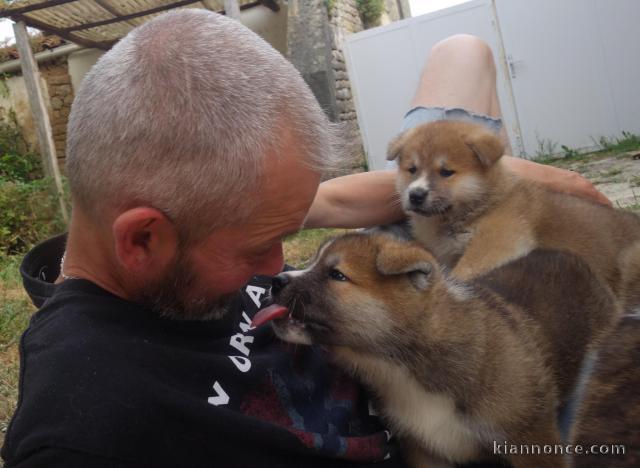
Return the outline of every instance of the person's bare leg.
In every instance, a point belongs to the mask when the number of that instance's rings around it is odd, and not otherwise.
[[[417,91],[410,106],[461,108],[474,113],[502,119],[501,111],[497,93],[496,74],[496,67],[491,49],[484,41],[475,36],[460,34],[448,38],[438,43],[432,48],[421,76]],[[542,183],[554,190],[584,197],[610,206],[611,202],[588,181],[577,173],[549,166],[542,165],[523,159],[505,156],[503,161],[511,170],[526,178]],[[505,153],[509,155],[513,154],[504,124],[499,134],[505,146]]]
[[[421,76],[418,89],[412,101],[412,106],[456,108],[461,108],[473,113],[485,115],[498,119],[502,117],[497,94],[496,79],[496,68],[491,49],[484,41],[474,36],[461,34],[450,37],[438,43],[432,48]],[[501,134],[507,154],[512,154],[511,148],[504,125]]]

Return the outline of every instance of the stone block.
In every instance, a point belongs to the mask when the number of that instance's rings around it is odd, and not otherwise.
[[[67,85],[61,85],[56,88],[56,92],[61,95],[64,96],[70,95],[72,93],[72,89],[70,84],[65,84]]]
[[[57,75],[52,75],[46,76],[46,80],[49,85],[61,85],[70,84],[71,82],[70,76],[67,74],[55,74]]]
[[[336,109],[340,114],[344,114],[347,111],[345,103],[348,101],[341,100],[337,100],[336,105]]]
[[[63,106],[64,103],[63,100],[58,97],[53,97],[51,100],[51,106],[53,110],[60,110]]]
[[[346,66],[344,63],[333,60],[332,61],[332,68],[336,71],[344,71],[346,70]]]
[[[341,89],[337,91],[336,94],[337,99],[341,100],[345,100],[351,98],[351,93],[349,89]]]

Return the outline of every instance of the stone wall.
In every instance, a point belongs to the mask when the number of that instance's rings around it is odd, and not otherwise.
[[[334,71],[336,92],[336,104],[337,116],[339,121],[355,121],[356,117],[355,108],[352,96],[351,88],[346,69],[345,59],[343,51],[343,46],[346,36],[363,30],[363,25],[356,7],[356,0],[337,0],[330,12],[330,23],[332,35],[332,66]]]
[[[330,30],[327,19],[328,15],[325,0],[288,0],[287,46],[287,57],[300,73],[313,92],[318,101],[331,120],[336,120],[334,73],[332,67]]]
[[[55,145],[57,157],[62,167],[66,152],[66,147],[67,125],[74,94],[66,57],[64,57],[56,61],[44,64],[40,64],[40,73],[46,82],[50,101],[50,115],[53,137]]]
[[[365,167],[365,159],[361,136],[358,125],[354,99],[347,71],[343,49],[346,36],[361,31],[365,28],[358,12],[355,0],[335,0],[328,11],[331,36],[332,60],[331,64],[334,72],[335,81],[336,111],[336,121],[344,122],[347,127],[350,141],[355,142],[360,148],[360,158],[354,162],[354,169]],[[408,3],[404,0],[385,0],[385,10],[380,19],[380,24],[385,24],[396,21],[409,14]]]
[[[57,157],[61,167],[63,167],[66,147],[67,124],[74,95],[73,88],[69,74],[66,57],[61,57],[50,62],[38,64],[40,75],[40,84],[49,114]],[[24,78],[19,70],[3,78],[7,89],[7,95],[0,98],[0,119],[7,119],[9,114],[13,112],[29,151],[40,152],[40,148],[36,126],[32,115]]]

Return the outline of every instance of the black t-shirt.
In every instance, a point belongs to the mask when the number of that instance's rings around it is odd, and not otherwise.
[[[139,305],[120,299],[87,280],[67,280],[56,286],[50,283],[58,273],[64,237],[57,237],[33,249],[21,265],[27,290],[40,309],[33,317],[21,340],[20,395],[17,410],[10,424],[2,452],[7,467],[81,467],[163,467],[311,467],[320,466],[333,467],[374,464],[380,467],[404,466],[392,441],[377,419],[369,415],[368,400],[361,388],[335,367],[321,348],[288,345],[277,340],[268,326],[250,330],[250,322],[270,284],[268,278],[254,278],[235,305],[233,312],[221,320],[205,322],[164,319]]]

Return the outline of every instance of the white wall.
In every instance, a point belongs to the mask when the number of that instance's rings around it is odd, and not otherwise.
[[[475,34],[487,41],[493,50],[498,70],[498,91],[505,123],[516,155],[535,156],[540,150],[540,144],[545,142],[577,149],[592,148],[600,136],[619,136],[623,130],[640,133],[640,93],[637,88],[640,78],[640,49],[637,37],[637,21],[640,16],[640,0],[474,0],[455,7],[355,34],[347,39],[346,56],[360,125],[370,168],[384,168],[387,142],[395,135],[417,85],[420,72],[429,50],[438,40],[455,33]]]
[[[74,91],[78,90],[84,76],[104,53],[104,51],[96,49],[85,49],[69,54],[68,59],[68,67]]]
[[[287,50],[287,10],[286,5],[282,5],[278,12],[274,12],[268,8],[263,6],[258,6],[241,11],[241,22],[247,27],[259,35],[273,46],[277,50],[281,53],[286,56]],[[74,90],[78,90],[84,76],[97,61],[104,51],[96,49],[86,49],[69,54],[69,72],[72,78],[72,82]]]
[[[388,143],[398,132],[403,116],[407,112],[418,85],[420,74],[432,46],[439,41],[454,34],[463,33],[474,34],[484,39],[492,48],[496,62],[500,60],[501,52],[495,25],[493,21],[493,8],[491,0],[475,0],[434,13],[397,22],[390,25],[365,31],[349,36],[346,42],[345,53],[349,75],[356,104],[358,119],[369,167],[373,169],[383,169],[386,165],[386,150]],[[498,67],[498,91],[503,113],[508,118],[507,125],[511,140],[515,140],[514,129],[508,123],[516,122],[504,67]]]

